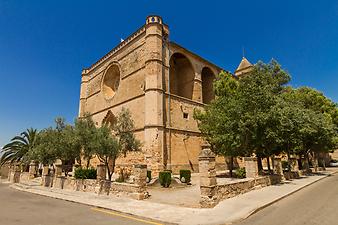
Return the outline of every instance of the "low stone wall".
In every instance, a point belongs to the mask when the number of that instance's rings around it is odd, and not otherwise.
[[[0,177],[3,179],[8,178],[9,170],[9,166],[6,164],[1,167],[0,168]]]
[[[22,172],[20,175],[20,183],[28,183],[30,179],[30,177],[29,172]]]
[[[277,184],[281,182],[281,176],[275,175],[268,175],[270,176],[259,177],[252,179],[239,180],[238,182],[231,183],[219,185],[216,185],[214,194],[213,199],[215,206],[220,201],[229,198],[234,197],[240,194],[243,194],[252,190],[264,187],[271,185]]]
[[[115,182],[111,182],[106,180],[86,179],[76,179],[67,177],[57,177],[55,179],[53,187],[63,189],[75,191],[89,192],[99,194],[104,194],[109,195],[109,194],[129,196],[136,199],[141,200],[147,197],[147,193],[146,188],[136,184],[123,183]]]
[[[285,179],[288,180],[296,179],[300,177],[300,175],[298,171],[289,171],[291,172],[285,171],[287,172],[283,172]]]

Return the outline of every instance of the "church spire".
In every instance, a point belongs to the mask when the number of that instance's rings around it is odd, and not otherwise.
[[[246,73],[250,71],[253,66],[244,56],[244,49],[243,52],[243,56],[241,61],[239,65],[235,71],[235,75],[238,76],[239,76]]]

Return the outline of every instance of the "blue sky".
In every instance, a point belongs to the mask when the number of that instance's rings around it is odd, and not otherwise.
[[[30,127],[39,129],[52,125],[55,116],[64,116],[68,122],[72,122],[77,115],[81,69],[89,66],[129,35],[144,24],[146,16],[150,14],[161,15],[170,28],[172,40],[227,70],[234,71],[242,57],[242,46],[250,62],[265,61],[275,58],[292,75],[292,86],[311,86],[323,92],[334,101],[338,103],[338,1],[262,1],[175,1],[144,0],[126,1],[71,1],[67,0],[49,1],[25,0],[15,1],[0,0],[0,117],[0,146],[8,142],[11,137]]]

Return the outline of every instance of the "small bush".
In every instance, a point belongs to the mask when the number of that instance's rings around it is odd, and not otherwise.
[[[170,186],[171,182],[171,172],[169,171],[162,171],[164,172],[160,172],[159,175],[159,181],[161,185],[162,186],[166,188],[168,188]]]
[[[191,171],[189,170],[180,170],[180,179],[182,182],[182,177],[184,177],[185,182],[183,183],[187,183],[189,184],[191,180]]]
[[[97,177],[97,173],[96,169],[90,168],[89,169],[77,168],[75,171],[74,177],[77,179],[96,179]]]
[[[150,183],[152,176],[151,175],[151,171],[149,170],[147,170],[147,177]]]
[[[235,170],[235,176],[238,178],[243,179],[241,178],[246,178],[246,172],[245,168],[239,168]]]

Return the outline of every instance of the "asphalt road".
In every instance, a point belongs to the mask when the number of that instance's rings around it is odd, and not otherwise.
[[[243,221],[235,224],[237,225],[306,225],[334,225],[338,224],[338,173],[322,180],[274,204],[262,210]]]
[[[51,198],[23,192],[9,188],[7,184],[0,184],[0,225],[79,225],[135,225],[160,224],[153,221],[102,209],[95,208],[88,206]]]

